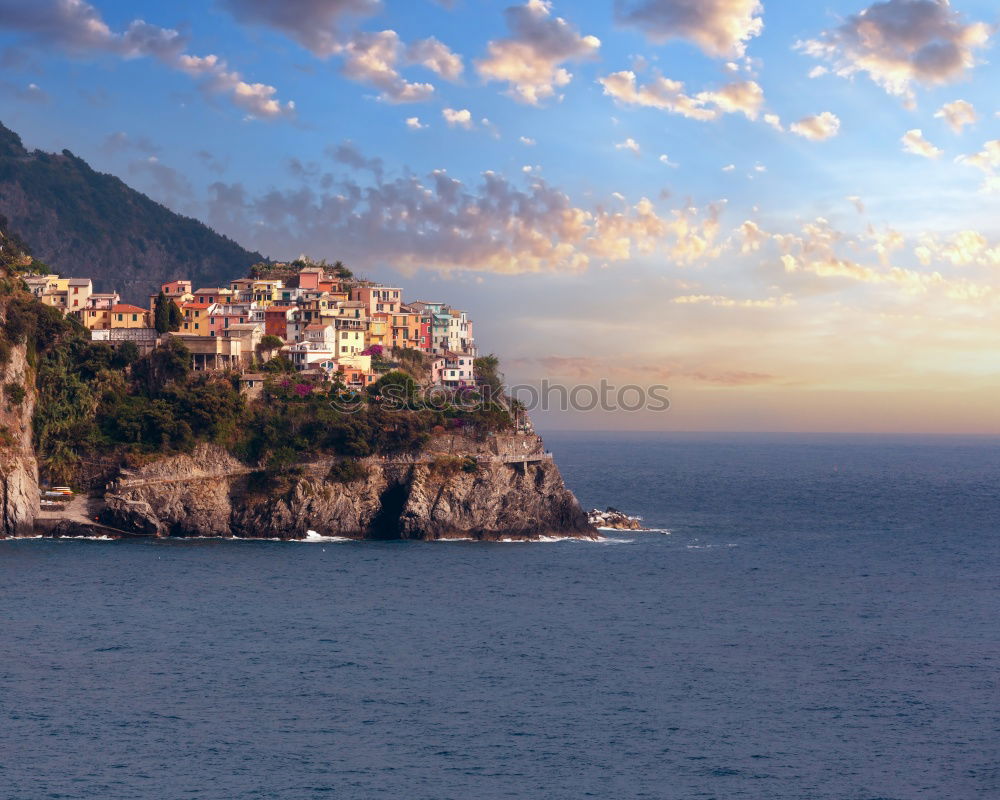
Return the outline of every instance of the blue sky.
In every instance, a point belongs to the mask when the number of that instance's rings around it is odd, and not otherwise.
[[[156,198],[273,257],[342,257],[362,272],[461,304],[473,313],[481,342],[504,357],[511,378],[668,383],[676,396],[674,414],[614,420],[619,426],[786,430],[1000,431],[992,401],[1000,360],[994,353],[1000,136],[995,90],[996,4],[978,0],[902,0],[807,3],[772,0],[596,0],[585,2],[384,0],[211,0],[207,2],[0,0],[0,119],[42,150],[69,149]]]

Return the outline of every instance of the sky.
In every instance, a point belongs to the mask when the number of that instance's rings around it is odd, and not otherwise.
[[[408,299],[444,300],[470,312],[481,348],[501,356],[508,382],[669,386],[671,411],[538,413],[545,426],[579,429],[1000,433],[1000,285],[1000,106],[996,100],[999,9],[994,0],[818,0],[381,0],[0,0],[0,121],[20,133],[29,147],[73,152],[162,202],[273,258],[340,258],[362,275],[407,288]]]

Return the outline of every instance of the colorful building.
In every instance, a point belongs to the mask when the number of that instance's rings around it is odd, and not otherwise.
[[[115,305],[111,309],[111,329],[120,329],[151,328],[150,321],[150,313],[145,309],[133,305],[120,303]]]

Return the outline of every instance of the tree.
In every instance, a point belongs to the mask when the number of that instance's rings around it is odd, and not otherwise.
[[[180,330],[183,320],[183,313],[177,304],[172,299],[169,303],[169,331],[175,332]]]
[[[493,353],[474,359],[474,372],[477,382],[483,389],[484,395],[489,399],[497,399],[502,397],[503,389],[502,380],[499,374],[499,359]]]
[[[266,353],[269,361],[273,355],[275,350],[279,350],[284,344],[284,340],[275,335],[269,334],[263,337],[257,347],[257,355],[263,358]]]
[[[156,297],[154,308],[154,326],[157,332],[161,334],[168,332],[170,329],[170,312],[168,304],[170,302],[162,290]]]

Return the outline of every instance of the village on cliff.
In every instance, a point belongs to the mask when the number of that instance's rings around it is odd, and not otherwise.
[[[191,354],[191,368],[196,371],[238,371],[243,390],[257,395],[266,376],[259,372],[260,365],[275,359],[298,373],[327,380],[338,378],[348,388],[361,389],[376,382],[389,355],[402,349],[420,352],[429,359],[431,383],[453,389],[475,386],[474,361],[477,356],[472,323],[466,313],[441,302],[404,302],[403,289],[357,279],[339,263],[332,266],[302,260],[291,263],[264,263],[251,268],[250,277],[233,279],[227,287],[193,288],[191,280],[176,280],[163,284],[159,293],[151,296],[148,308],[122,303],[118,292],[96,293],[90,278],[65,278],[50,274],[25,278],[29,290],[39,301],[62,311],[90,331],[92,339],[116,346],[131,341],[143,355],[170,338],[180,341]]]

